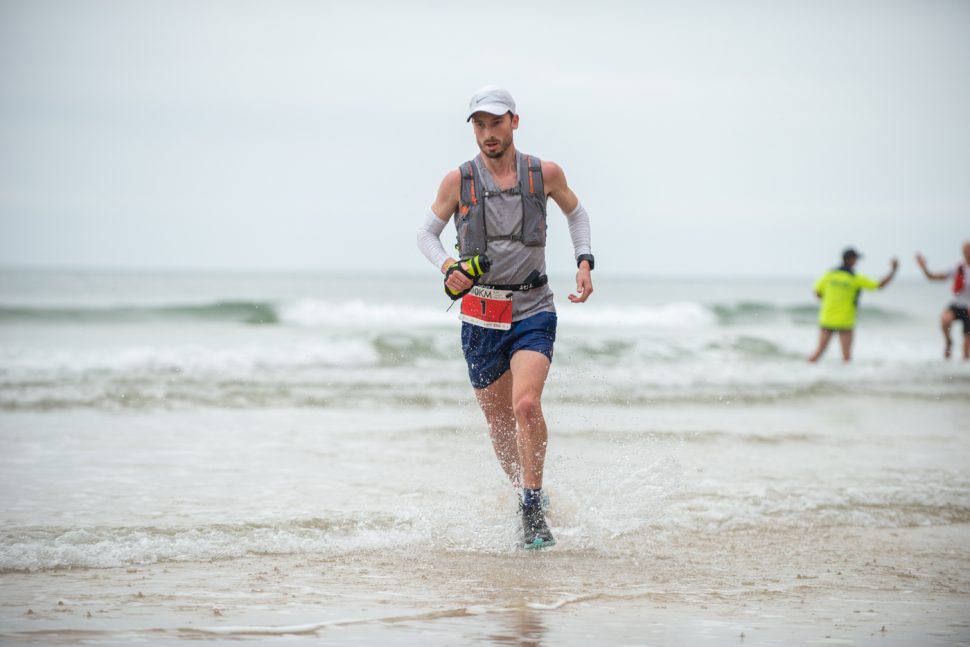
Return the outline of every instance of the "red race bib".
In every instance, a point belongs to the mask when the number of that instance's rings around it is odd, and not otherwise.
[[[460,319],[465,322],[482,327],[503,330],[510,330],[512,322],[512,291],[506,290],[497,290],[476,286],[462,298]]]

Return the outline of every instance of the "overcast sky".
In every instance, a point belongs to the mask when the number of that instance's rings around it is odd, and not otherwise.
[[[841,247],[851,243],[867,254],[861,269],[878,275],[896,253],[914,277],[913,251],[922,250],[935,268],[951,265],[970,230],[970,2],[919,0],[908,2],[492,2],[92,1],[0,0],[0,265],[92,268],[345,270],[376,263],[410,272],[433,271],[413,241],[444,174],[478,152],[465,117],[469,97],[481,84],[498,83],[508,87],[519,105],[518,149],[558,162],[590,214],[597,271],[657,274],[750,274],[813,275],[837,262]],[[564,220],[551,201],[549,267],[564,272],[574,266]],[[455,238],[450,224],[442,238],[449,249]]]

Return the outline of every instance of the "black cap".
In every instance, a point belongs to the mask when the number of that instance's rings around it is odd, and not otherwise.
[[[842,257],[844,261],[851,257],[858,258],[862,258],[862,254],[858,252],[855,248],[851,247],[847,247],[843,252]]]

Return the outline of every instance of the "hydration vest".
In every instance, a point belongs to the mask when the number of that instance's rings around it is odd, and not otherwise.
[[[519,158],[518,177],[518,186],[499,192],[489,191],[484,188],[474,160],[464,163],[459,167],[461,174],[461,191],[459,204],[454,216],[457,233],[459,255],[463,259],[485,252],[489,241],[498,240],[518,240],[527,246],[546,246],[546,201],[540,159],[517,153]],[[485,198],[500,193],[509,193],[522,195],[522,220],[521,235],[488,236],[485,223]]]
[[[959,295],[963,290],[966,284],[966,276],[967,266],[964,264],[960,264],[955,272],[952,290],[954,295]]]

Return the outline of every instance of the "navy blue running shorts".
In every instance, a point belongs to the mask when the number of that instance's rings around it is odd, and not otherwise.
[[[553,312],[542,312],[513,323],[510,330],[495,330],[463,322],[461,333],[462,348],[468,367],[469,376],[472,386],[476,389],[485,388],[497,380],[509,369],[512,356],[517,350],[529,350],[542,353],[552,362],[557,323],[557,315]]]

